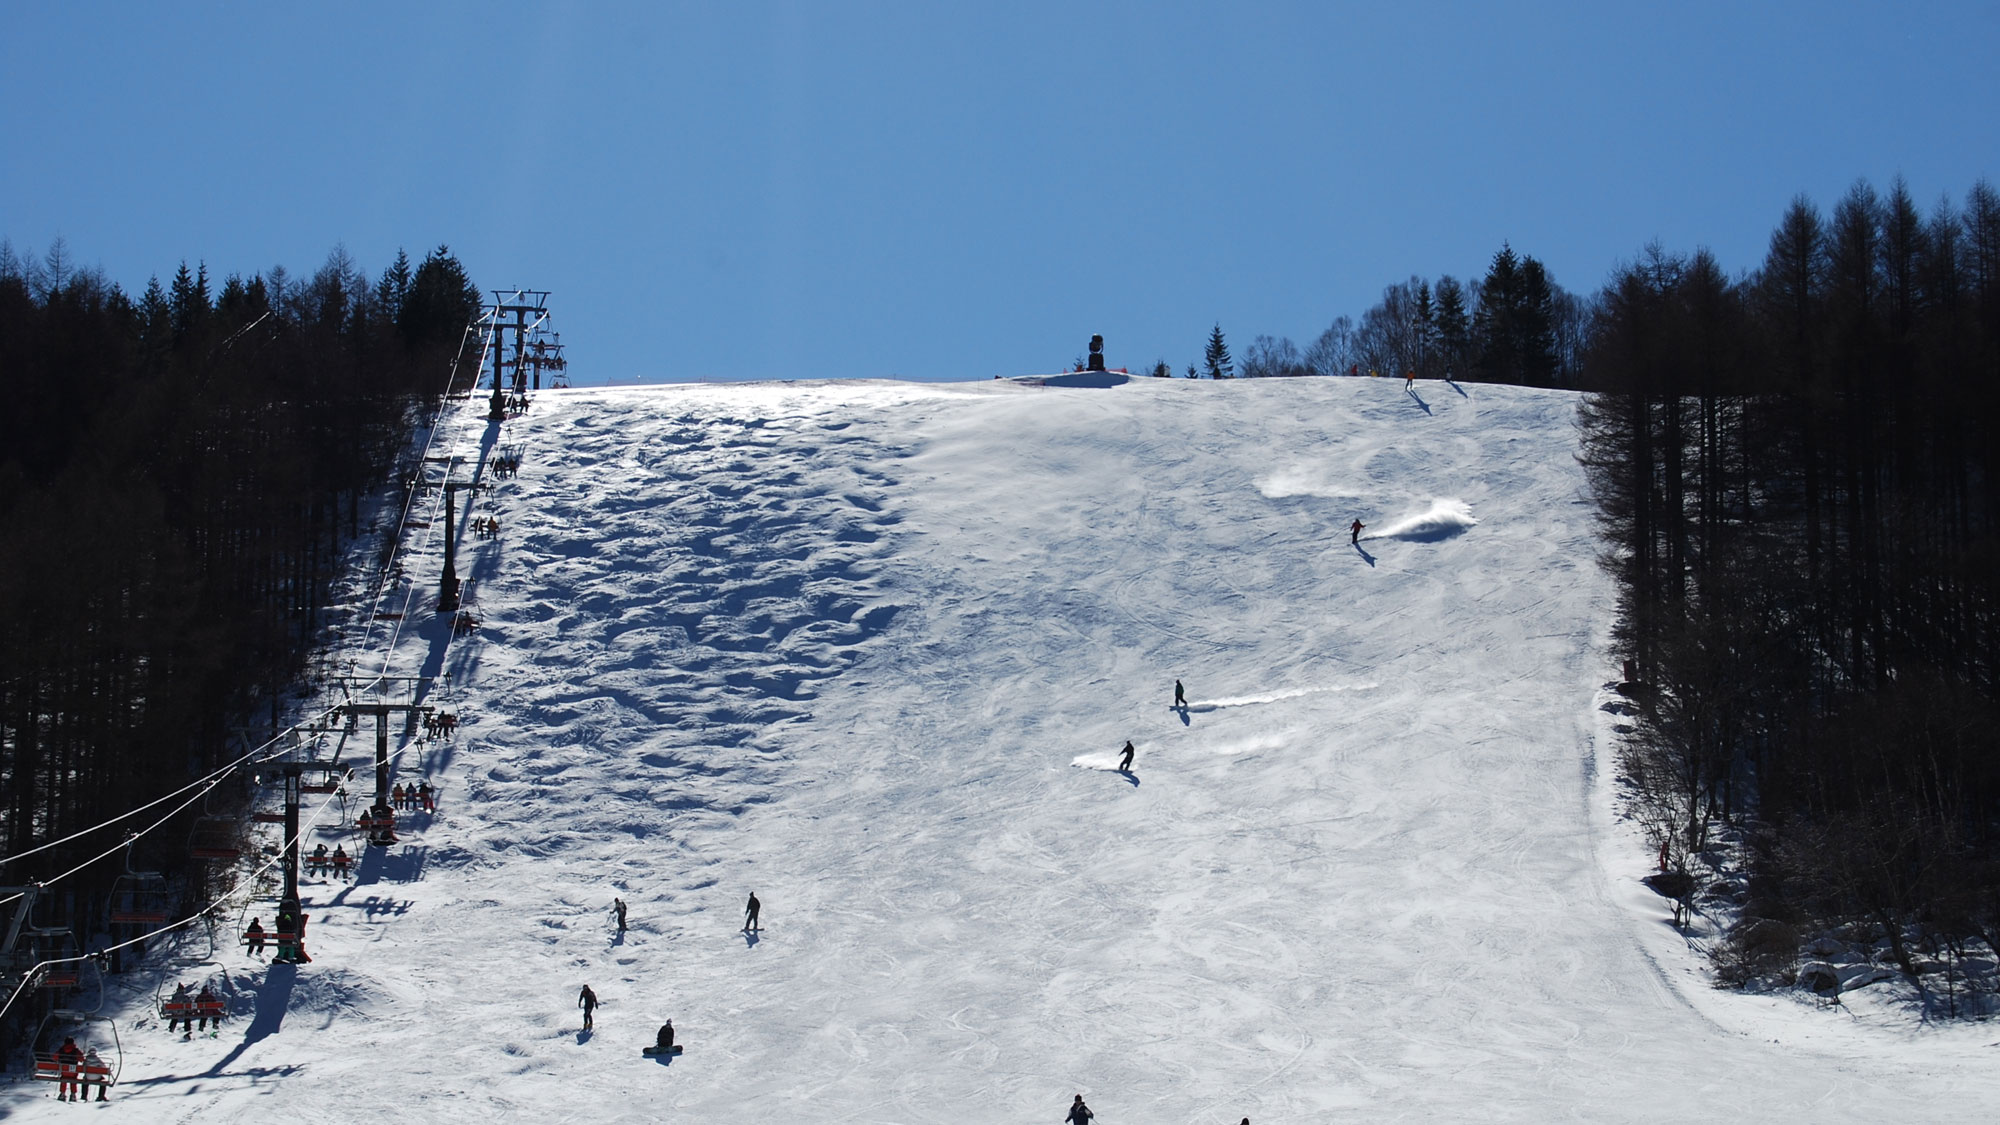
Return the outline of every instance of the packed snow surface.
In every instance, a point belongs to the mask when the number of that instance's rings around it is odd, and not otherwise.
[[[443,793],[438,813],[409,815],[398,847],[368,852],[353,883],[310,882],[312,964],[291,970],[199,942],[122,979],[105,1010],[118,1018],[124,1068],[100,1119],[155,1122],[356,1121],[1057,1123],[1080,1092],[1106,1125],[1130,1122],[1657,1121],[1687,1117],[1764,1122],[1990,1121],[2000,1107],[1993,1032],[1715,991],[1649,891],[1643,847],[1616,816],[1604,641],[1612,610],[1563,392],[1348,379],[1205,382],[1138,379],[1109,387],[800,383],[545,392],[527,415],[496,425],[470,407],[446,416],[436,443],[492,489],[457,493],[458,564],[481,628],[457,639],[431,606],[444,524],[409,532],[412,614],[353,634],[358,666],[451,679],[428,700],[461,715],[457,738],[416,747],[396,731],[398,781],[427,776]],[[146,1011],[155,987],[213,979],[235,1011],[217,1038],[183,1042]],[[47,1086],[23,1083],[0,1092],[0,1113],[61,1116]],[[669,1017],[687,1053],[662,1064],[639,1054]],[[587,983],[603,1001],[587,1033],[575,1001]],[[519,452],[519,476],[495,480],[484,459]],[[750,891],[763,901],[761,933],[740,931]],[[615,933],[612,898],[629,903],[631,931]],[[343,840],[329,811],[309,840]],[[343,752],[373,751],[365,723]],[[491,515],[496,538],[464,530]]]

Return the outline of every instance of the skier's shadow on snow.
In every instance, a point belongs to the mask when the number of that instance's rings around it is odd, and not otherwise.
[[[1427,403],[1423,400],[1413,387],[1406,392],[1409,396],[1427,415],[1431,414],[1431,410]]]
[[[1121,769],[1115,771],[1118,775],[1131,784],[1135,788],[1139,786],[1140,782],[1135,773],[1129,769]]]
[[[1376,564],[1376,558],[1370,554],[1365,548],[1361,548],[1357,542],[1353,544],[1356,552],[1366,564],[1373,568]]]
[[[758,931],[745,930],[741,932],[746,942],[746,948],[753,948],[758,944],[760,937]]]
[[[583,1045],[588,1043],[593,1037],[594,1033],[592,1029],[584,1029],[578,1031],[576,1035],[576,1041],[578,1045]]]
[[[1178,706],[1170,709],[1175,710],[1184,727],[1191,727],[1191,722],[1190,708],[1184,706]]]
[[[1461,397],[1469,399],[1469,394],[1454,381],[1447,380],[1445,384],[1461,395]]]
[[[670,1053],[668,1054],[657,1054],[646,1056],[652,1059],[660,1066],[671,1066],[674,1056]]]

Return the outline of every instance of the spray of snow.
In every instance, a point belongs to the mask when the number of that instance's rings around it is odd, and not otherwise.
[[[1363,535],[1363,539],[1393,539],[1421,542],[1433,542],[1451,538],[1461,534],[1478,524],[1479,520],[1471,514],[1470,507],[1461,500],[1445,498],[1434,500],[1427,510],[1401,519],[1368,535]]]
[[[1325,693],[1370,690],[1377,685],[1372,682],[1307,687],[1267,693],[1191,701],[1187,709],[1196,713],[1214,711],[1220,709],[1274,703],[1310,695]]]

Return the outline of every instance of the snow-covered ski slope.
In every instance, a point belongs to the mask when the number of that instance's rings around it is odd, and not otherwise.
[[[444,802],[348,885],[310,884],[314,963],[294,973],[223,955],[238,1014],[217,1039],[186,1042],[127,1012],[124,1081],[98,1115],[132,1121],[1056,1122],[1081,1092],[1104,1124],[1395,1121],[1979,1121],[2000,1110],[1991,1028],[1924,1028],[1707,990],[1658,901],[1635,883],[1647,859],[1613,815],[1603,697],[1611,597],[1573,449],[1569,394],[1357,378],[1210,383],[1143,379],[1107,388],[810,382],[555,392],[500,428],[466,413],[444,435],[463,457],[519,446],[522,468],[460,512],[498,518],[499,537],[461,541],[480,632],[451,644],[435,619],[404,636],[391,671],[454,677],[462,730],[426,758]],[[669,1016],[688,1050],[664,1065],[639,1054]],[[18,1085],[5,1109],[85,1113]],[[574,1003],[587,982],[604,1002],[588,1035]],[[764,902],[762,934],[738,932],[751,890]],[[613,934],[612,898],[630,903],[632,931]],[[421,583],[435,581],[436,550],[409,563]],[[1138,748],[1131,775],[1112,769],[1127,738]],[[1192,705],[1169,709],[1176,677]]]

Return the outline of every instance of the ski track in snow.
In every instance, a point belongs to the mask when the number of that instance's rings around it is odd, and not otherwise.
[[[480,632],[450,645],[437,619],[413,620],[393,655],[396,674],[449,673],[460,735],[401,764],[428,767],[444,802],[348,885],[309,883],[313,963],[291,974],[227,950],[121,981],[125,1073],[104,1118],[208,1122],[411,1115],[423,1121],[1053,1121],[1080,1091],[1105,1121],[1653,1121],[1682,1111],[1760,1121],[1987,1120],[2000,1106],[1988,1031],[1870,1025],[1784,1000],[1713,993],[1638,876],[1646,863],[1611,801],[1603,637],[1610,610],[1562,393],[1478,386],[1421,408],[1387,380],[1139,381],[1107,389],[815,382],[544,393],[531,414],[496,427],[463,410],[445,426],[460,455],[521,447],[520,475],[459,503],[502,524],[497,539],[460,541]],[[235,1017],[216,1040],[170,1038],[143,1009],[155,986],[213,974],[231,988]],[[45,1087],[0,1093],[0,1113],[59,1116]],[[637,1053],[670,1015],[688,1052],[663,1065]],[[1408,512],[1352,545],[1345,527],[1357,512]],[[407,562],[419,586],[435,579],[442,548],[428,541]],[[603,999],[588,1036],[573,1003],[585,982]],[[761,934],[738,931],[751,889],[765,902]],[[631,931],[612,933],[612,896],[631,904]],[[1112,772],[1126,738],[1138,749],[1130,777]],[[1188,683],[1189,707],[1168,708],[1175,677]]]

